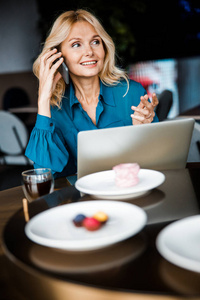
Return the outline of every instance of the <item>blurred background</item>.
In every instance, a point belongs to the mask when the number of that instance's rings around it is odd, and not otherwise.
[[[5,125],[4,115],[0,116],[0,122],[4,122],[0,132],[0,165],[23,165],[27,170],[27,164],[31,164],[22,155],[31,131],[34,125],[37,111],[37,81],[32,72],[32,64],[42,49],[42,45],[52,24],[59,14],[67,10],[82,8],[87,9],[96,15],[115,42],[117,52],[116,63],[127,70],[131,78],[141,82],[151,98],[152,92],[156,92],[162,100],[167,95],[168,99],[165,105],[165,113],[160,106],[158,113],[161,120],[185,114],[189,115],[197,111],[196,119],[198,120],[198,110],[200,98],[200,1],[190,0],[157,1],[141,0],[105,0],[70,0],[66,1],[58,0],[54,1],[40,0],[8,0],[0,2],[0,113],[8,112],[15,116],[23,123],[26,137],[21,139],[21,134],[17,137],[16,132],[13,133],[13,126],[6,132],[9,126]],[[16,146],[11,145],[11,135],[15,134]],[[3,177],[0,173],[2,183]]]
[[[39,53],[48,31],[56,17],[65,10],[81,8],[87,8],[98,17],[115,42],[117,51],[117,64],[128,70],[131,77],[142,82],[149,93],[153,90],[160,94],[164,88],[172,89],[174,94],[171,116],[181,113],[199,104],[198,96],[200,91],[199,79],[200,75],[200,2],[192,0],[155,1],[141,0],[125,0],[121,1],[105,0],[70,0],[66,1],[60,0],[50,2],[46,0],[9,0],[0,2],[0,38],[1,42],[0,53],[0,109],[3,109],[3,98],[7,90],[11,87],[19,87],[25,90],[31,104],[36,107],[37,101],[37,82],[32,73],[32,64]]]

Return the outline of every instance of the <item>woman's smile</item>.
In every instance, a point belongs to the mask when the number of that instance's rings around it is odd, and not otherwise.
[[[89,67],[93,67],[96,66],[97,62],[96,60],[91,60],[93,61],[86,61],[81,63],[81,65]]]

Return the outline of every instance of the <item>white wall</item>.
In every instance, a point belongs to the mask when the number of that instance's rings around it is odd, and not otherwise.
[[[37,22],[39,17],[35,0],[0,0],[0,74],[11,73],[26,72],[32,70],[32,65],[34,60],[38,54],[39,45],[40,41],[40,37],[39,33],[37,29]]]

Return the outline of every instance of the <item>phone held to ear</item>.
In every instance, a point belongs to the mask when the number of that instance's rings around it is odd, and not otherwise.
[[[59,67],[58,70],[59,72],[62,76],[66,84],[69,84],[69,74],[67,65],[66,65],[64,61]],[[56,47],[57,51],[60,51],[59,47]],[[59,59],[59,58],[55,60],[54,63],[56,63]]]
[[[59,67],[58,70],[59,72],[62,76],[66,84],[69,84],[69,74],[67,65],[66,65],[64,61]],[[54,65],[59,59],[60,58],[56,59],[53,63]]]
[[[69,84],[69,74],[67,65],[66,65],[64,61],[59,67],[58,70],[62,76],[66,84]]]

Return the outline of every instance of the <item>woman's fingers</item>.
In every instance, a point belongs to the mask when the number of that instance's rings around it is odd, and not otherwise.
[[[149,117],[149,115],[153,113],[153,109],[149,108],[144,107],[146,108],[141,108],[133,106],[132,105],[131,109],[134,110],[134,111],[139,113],[140,114],[146,116],[144,117]]]
[[[131,114],[132,119],[133,121],[133,125],[138,124],[146,123],[150,123],[153,121],[155,114],[154,109],[157,104],[158,104],[158,100],[156,95],[154,92],[152,102],[149,102],[148,100],[148,96],[147,94],[143,96],[140,97],[140,104],[136,107],[137,106],[132,106],[131,109],[134,110],[134,114]]]
[[[135,113],[131,115],[132,120],[136,120],[142,124],[142,123],[146,124],[147,123],[151,123],[153,121],[155,114],[156,113],[149,114],[148,118],[147,116],[146,118],[144,115],[136,113]]]
[[[155,93],[153,93],[152,96],[152,104],[155,108],[159,103],[159,101]]]
[[[60,52],[51,56],[46,60],[46,64],[48,65],[49,69],[53,68],[54,69],[61,64],[61,61],[63,61],[62,53]]]
[[[40,61],[43,61],[44,62],[54,54],[57,53],[57,49],[55,48],[51,50],[50,50],[45,53],[40,57]]]
[[[47,67],[49,69],[53,68],[54,70],[58,68],[61,63],[63,62],[62,53],[60,52],[56,53],[57,51],[57,49],[53,50],[52,50],[46,53],[45,54],[42,58],[41,56],[41,63],[44,69],[45,68]]]

